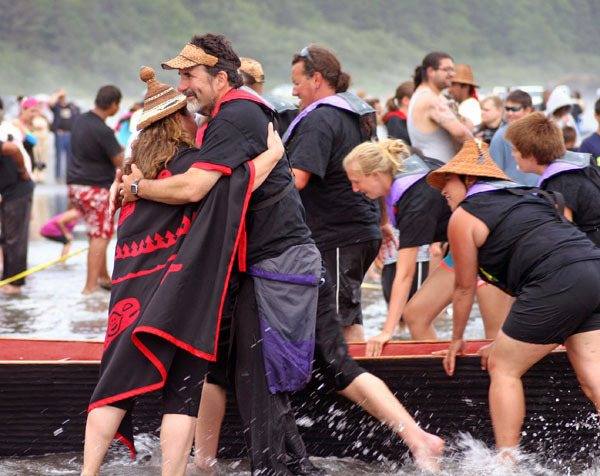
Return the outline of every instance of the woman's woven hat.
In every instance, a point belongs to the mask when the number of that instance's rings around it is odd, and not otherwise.
[[[460,175],[467,175],[477,177],[482,177],[512,181],[496,164],[489,154],[488,149],[488,145],[482,141],[474,139],[465,142],[460,151],[447,163],[441,167],[429,173],[427,177],[427,182],[433,187],[441,190],[445,185],[444,174],[450,173]]]
[[[143,66],[140,70],[140,79],[147,83],[147,92],[144,98],[143,112],[136,129],[140,130],[186,106],[187,102],[186,97],[169,85],[158,82],[155,78],[155,72],[151,67]]]

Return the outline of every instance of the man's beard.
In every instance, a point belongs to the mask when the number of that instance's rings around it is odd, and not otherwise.
[[[189,112],[195,114],[200,112],[201,106],[197,99],[193,96],[187,96],[187,102],[186,107]]]
[[[201,105],[199,112],[203,115],[207,117],[211,118],[216,107],[216,100],[217,99],[213,98],[212,99],[203,105]]]
[[[207,117],[211,117],[214,110],[216,106],[216,100],[214,99],[204,104],[200,103],[197,98],[193,95],[189,95],[187,98],[187,104],[186,106],[188,111],[195,114],[199,114]]]

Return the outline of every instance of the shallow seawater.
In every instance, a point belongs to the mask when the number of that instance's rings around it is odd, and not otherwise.
[[[85,278],[86,254],[82,253],[70,259],[64,264],[55,264],[28,277],[23,295],[15,297],[0,296],[0,336],[64,339],[99,340],[104,338],[109,297],[109,292],[101,291],[84,297],[80,294]],[[578,475],[585,476],[600,476],[600,462],[592,464],[590,468],[568,468],[560,461],[554,461],[551,455],[524,455],[515,470],[501,463],[492,449],[467,435],[456,435],[453,441],[447,441],[449,451],[442,461],[442,476],[505,476],[545,475],[550,476]],[[66,187],[58,185],[36,187],[29,254],[29,266],[33,267],[47,263],[59,257],[62,245],[39,238],[38,230],[48,218],[66,209]],[[159,441],[155,436],[141,435],[135,439],[139,457],[134,461],[130,460],[128,453],[117,447],[112,448],[102,469],[103,476],[149,476],[160,475]],[[64,476],[79,475],[83,455],[70,453],[26,458],[0,458],[0,476],[30,476],[47,475]],[[331,476],[362,475],[423,475],[400,454],[397,461],[382,461],[371,463],[345,458],[313,458],[314,463],[326,469]],[[385,320],[386,305],[377,289],[364,289],[363,293],[366,336],[377,335]],[[250,475],[246,460],[219,460],[214,475]],[[470,338],[483,338],[483,328],[476,307],[465,333]],[[435,323],[440,338],[449,338],[451,329],[451,316],[445,312]],[[82,228],[78,227],[71,251],[85,248],[88,243]],[[189,467],[186,475],[191,476],[212,474]],[[407,331],[397,334],[396,339],[409,339]],[[109,268],[114,246],[114,240],[109,247]]]
[[[455,441],[449,442],[449,453],[441,459],[440,476],[600,476],[600,462],[587,468],[565,468],[550,459],[545,461],[546,455],[518,455],[516,467],[509,465],[501,460],[493,450],[467,435],[458,435]],[[160,461],[158,438],[146,435],[140,435],[136,442],[139,452],[136,461],[132,462],[125,450],[111,449],[101,471],[102,476],[160,476]],[[0,476],[35,476],[44,475],[67,476],[77,476],[80,472],[82,460],[81,454],[70,453],[17,459],[11,458],[0,459]],[[311,458],[314,464],[326,470],[330,476],[360,476],[364,475],[385,476],[415,476],[429,474],[418,471],[412,463],[401,463],[386,461],[375,463],[367,463],[351,458]],[[247,460],[220,460],[211,472],[199,470],[193,466],[191,460],[185,476],[226,476],[250,476],[249,466]]]

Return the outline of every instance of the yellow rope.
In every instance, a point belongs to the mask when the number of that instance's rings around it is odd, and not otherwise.
[[[83,252],[87,251],[88,247],[78,250],[44,264],[36,266],[11,277],[0,281],[0,287],[25,277],[36,272],[51,266],[55,264],[66,260]]]

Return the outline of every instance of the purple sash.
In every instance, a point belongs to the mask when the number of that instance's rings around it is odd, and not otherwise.
[[[562,173],[566,171],[582,169],[590,165],[590,154],[576,153],[568,151],[565,155],[550,164],[546,169],[537,182],[537,186],[541,187],[544,181],[553,176]]]
[[[390,192],[385,196],[388,217],[392,225],[396,228],[397,224],[396,217],[394,211],[394,206],[402,197],[405,192],[420,179],[424,177],[428,173],[418,173],[409,175],[401,176],[393,181]]]
[[[300,122],[311,112],[321,105],[328,105],[351,112],[357,113],[356,112],[347,101],[338,95],[332,95],[316,101],[312,103],[299,113],[291,123],[283,137],[283,142],[286,143],[292,135],[293,131],[298,124]]]
[[[466,198],[471,196],[475,194],[508,188],[523,187],[523,185],[508,181],[504,180],[496,180],[492,181],[479,181],[469,188],[465,197]]]

